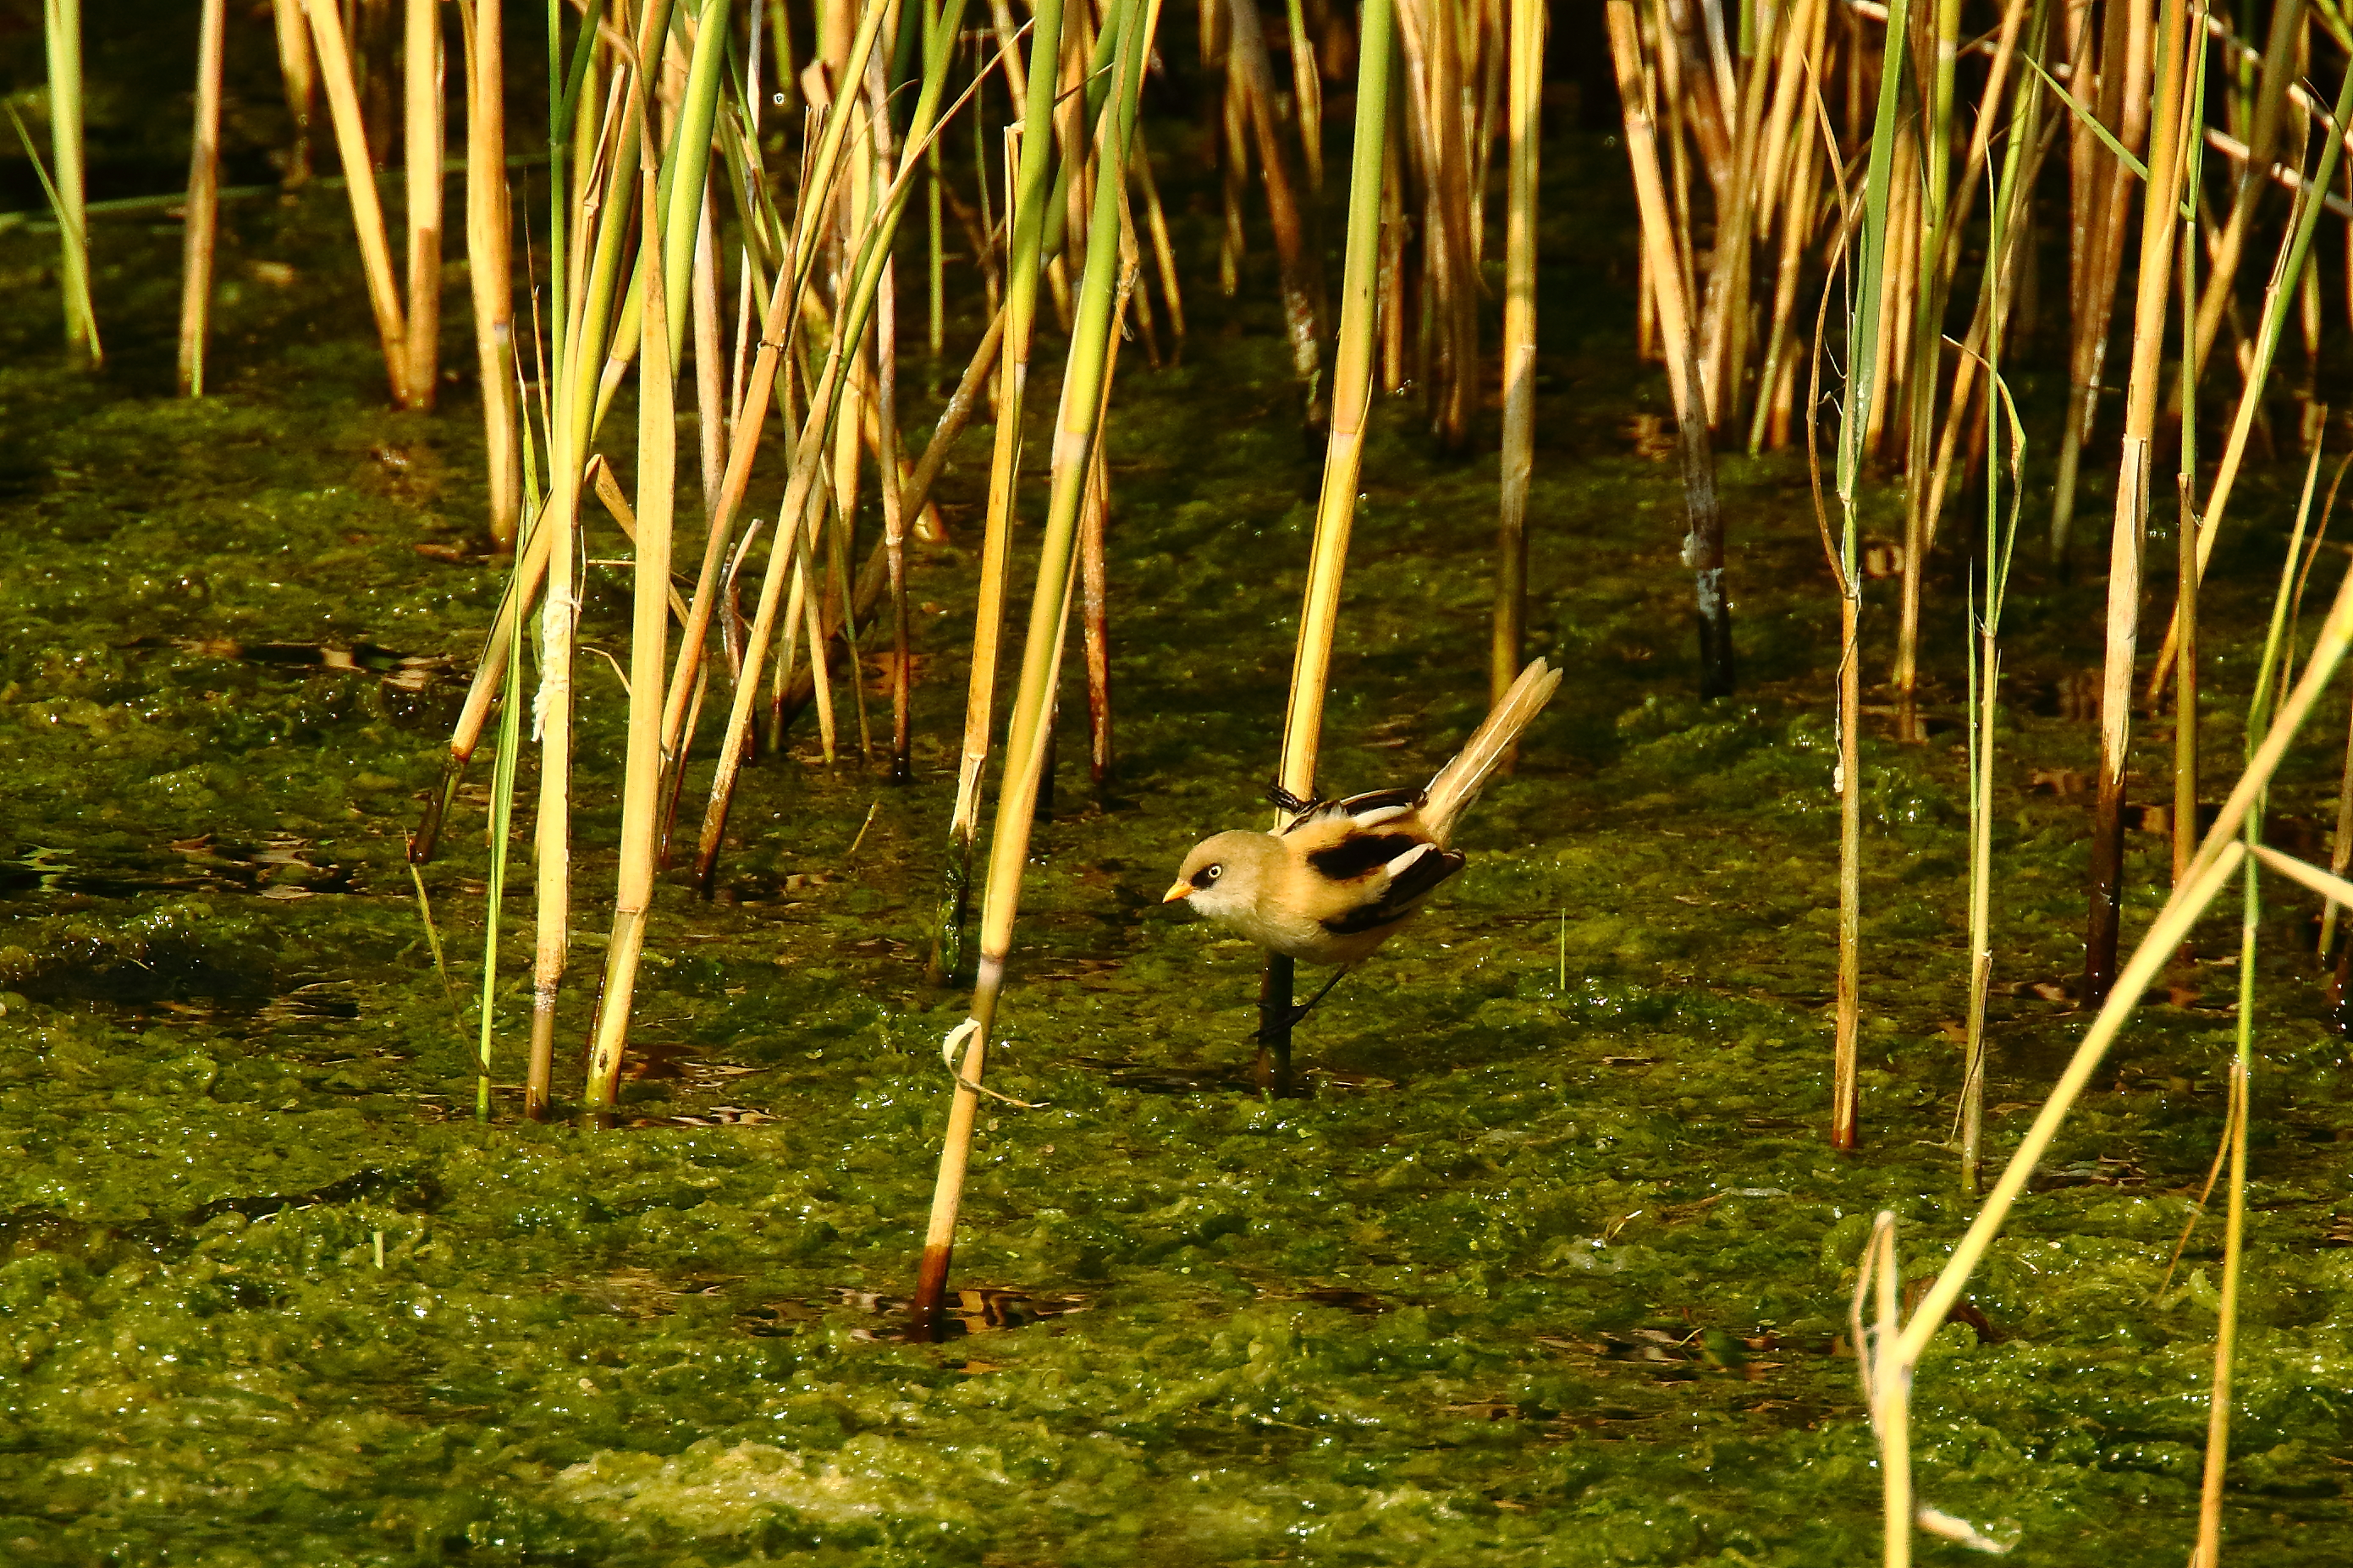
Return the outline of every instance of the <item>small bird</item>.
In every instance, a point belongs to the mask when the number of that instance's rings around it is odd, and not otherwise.
[[[1391,788],[1330,802],[1305,802],[1275,789],[1273,802],[1291,817],[1277,832],[1234,830],[1213,835],[1189,852],[1162,902],[1187,901],[1194,910],[1275,952],[1312,964],[1353,967],[1404,925],[1441,883],[1462,868],[1466,858],[1448,847],[1454,827],[1486,780],[1553,695],[1562,677],[1541,658],[1531,661],[1457,755],[1421,791]],[[1294,1009],[1293,1023],[1315,1004]]]

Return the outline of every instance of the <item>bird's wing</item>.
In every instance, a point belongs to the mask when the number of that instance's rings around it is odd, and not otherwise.
[[[1424,799],[1423,792],[1410,789],[1392,789],[1362,794],[1336,801],[1317,803],[1298,814],[1282,831],[1286,835],[1312,826],[1342,825],[1357,829],[1373,828],[1415,813]]]
[[[1309,867],[1323,878],[1334,881],[1352,881],[1366,876],[1398,860],[1428,840],[1422,837],[1391,833],[1349,831],[1325,846],[1305,849],[1304,858]]]
[[[1377,894],[1370,900],[1321,922],[1325,930],[1338,936],[1370,931],[1403,919],[1438,886],[1461,869],[1466,861],[1462,854],[1447,850],[1426,841],[1419,841],[1388,863]],[[1395,844],[1395,838],[1385,839],[1369,836],[1358,842]]]

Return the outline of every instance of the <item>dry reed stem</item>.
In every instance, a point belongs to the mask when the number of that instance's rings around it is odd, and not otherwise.
[[[2249,353],[2241,396],[2225,449],[2211,489],[2198,534],[2196,574],[2202,577],[2257,421],[2291,297],[2304,268],[2310,264],[2310,245],[2323,207],[2310,195],[2326,189],[2334,177],[2342,146],[2337,138],[2327,139],[2315,179],[2301,191],[2265,291],[2263,318]],[[2171,670],[2179,630],[2170,624],[2151,679],[2150,691],[2160,691]],[[2348,71],[2335,105],[2335,118],[2339,124],[2353,113],[2353,70]]]
[[[2340,587],[2298,681],[2206,834],[2185,878],[2164,904],[1986,1201],[1907,1323],[1903,1342],[1906,1364],[1916,1364],[1919,1355],[1951,1310],[2079,1097],[2147,989],[2246,853],[2239,831],[2353,642],[2353,576]]]
[[[716,226],[717,193],[712,175],[706,171],[704,201],[701,204],[692,263],[691,306],[698,429],[699,489],[707,521],[723,483],[726,452],[727,419],[732,412],[723,381],[725,362],[721,346],[722,289]]]
[[[1359,75],[1338,342],[1333,378],[1333,411],[1284,726],[1277,783],[1301,799],[1314,799],[1323,710],[1329,681],[1331,649],[1372,404],[1374,310],[1392,53],[1400,39],[1389,0],[1366,0],[1359,47]]]
[[[1901,1277],[1894,1214],[1883,1211],[1877,1215],[1864,1252],[1850,1309],[1850,1331],[1871,1421],[1880,1450],[1883,1482],[1883,1568],[1909,1568],[1915,1507],[1909,1442],[1911,1370],[1899,1354]],[[1873,1321],[1866,1329],[1862,1313],[1866,1300],[1873,1303]]]
[[[2163,0],[2163,37],[2149,158],[2150,184],[2144,201],[2125,425],[2110,549],[2100,721],[2101,756],[2091,857],[2091,895],[2083,992],[2086,1003],[2102,1001],[2115,978],[2123,887],[2123,812],[2147,530],[2151,502],[2152,451],[2161,381],[2160,358],[2172,289],[2173,226],[2178,219],[2187,126],[2183,123],[2189,62],[2185,0]]]
[[[179,388],[185,396],[202,397],[218,210],[219,166],[218,150],[226,0],[203,0],[199,21],[194,127],[184,235],[182,302],[178,357]]]
[[[2194,357],[2200,365],[2211,363],[2213,345],[2230,302],[2255,212],[2280,140],[2288,85],[2297,74],[2295,36],[2305,18],[2305,6],[2290,1],[2274,5],[2266,43],[2258,57],[2259,71],[2253,110],[2243,143],[2246,153],[2197,315]]]
[[[1048,214],[1047,178],[1053,147],[1042,131],[1050,119],[1056,70],[1049,67],[1061,54],[1062,0],[1039,0],[1033,16],[1029,75],[1022,124],[1034,129],[1029,134],[1006,128],[1006,294],[989,485],[986,506],[956,795],[950,823],[948,858],[930,972],[937,981],[950,981],[964,972],[973,853],[978,832],[986,765],[990,751],[1008,576],[1029,354]]]
[[[404,152],[407,245],[406,319],[405,331],[406,406],[424,409],[432,408],[438,391],[442,244],[444,127],[440,18],[438,0],[406,0],[404,56]]]
[[[1423,274],[1431,306],[1423,324],[1431,353],[1426,368],[1431,433],[1442,451],[1465,452],[1479,392],[1478,283],[1470,222],[1472,186],[1470,132],[1463,111],[1465,64],[1452,7],[1432,0],[1398,0],[1399,43],[1409,76],[1408,121],[1421,165],[1423,202]]]
[[[1700,693],[1704,698],[1728,695],[1733,687],[1734,665],[1727,601],[1723,589],[1723,529],[1709,437],[1709,415],[1704,397],[1704,376],[1686,300],[1681,291],[1681,270],[1671,254],[1671,233],[1658,163],[1652,108],[1644,91],[1633,11],[1626,0],[1613,0],[1607,14],[1622,104],[1628,157],[1633,174],[1644,245],[1651,258],[1659,319],[1675,408],[1688,519],[1681,563],[1693,573],[1700,659]]]
[[[1527,506],[1533,463],[1536,355],[1536,206],[1540,147],[1542,69],[1546,16],[1538,0],[1510,0],[1507,207],[1503,355],[1504,419],[1499,467],[1500,494],[1496,575],[1490,651],[1491,698],[1500,702],[1522,666],[1526,621]]]
[[[1296,120],[1302,145],[1307,188],[1312,201],[1320,197],[1324,187],[1324,168],[1322,122],[1324,114],[1321,76],[1312,44],[1308,38],[1303,0],[1289,0],[1286,9],[1290,37],[1290,53]]]
[[[571,840],[574,685],[573,664],[580,597],[575,549],[580,496],[593,415],[596,374],[604,338],[611,328],[622,245],[650,146],[645,123],[652,95],[638,65],[657,53],[659,6],[649,5],[632,52],[617,70],[606,116],[608,130],[618,121],[618,142],[612,158],[598,157],[602,180],[594,213],[584,206],[578,237],[582,252],[593,227],[596,259],[585,287],[575,290],[550,436],[549,500],[533,534],[548,537],[541,638],[540,683],[533,715],[542,752],[539,811],[534,829],[535,928],[530,1060],[533,1079],[543,1081],[551,1070],[557,1006],[568,960],[572,893]],[[600,1113],[611,1105],[615,1087],[608,1078],[591,1075],[584,1084],[584,1100]],[[525,572],[532,552],[518,560],[516,599],[528,600]]]
[[[311,131],[316,84],[302,0],[270,0],[283,91],[294,133],[281,181],[290,190],[307,182],[311,174]]]
[[[388,237],[361,113],[349,48],[335,0],[304,0],[351,205],[369,299],[383,351],[393,402],[409,406],[407,325],[392,268]]]
[[[505,160],[503,17],[501,6],[469,2],[460,12],[466,25],[467,172],[466,251],[475,323],[479,383],[483,405],[490,539],[494,549],[510,552],[515,546],[522,508],[522,460],[516,424],[519,411],[513,364],[512,220]]]
[[[955,1083],[910,1317],[910,1338],[937,1340],[964,1179],[980,1098],[982,1073],[1016,921],[1041,777],[1048,763],[1055,692],[1078,563],[1075,537],[1093,464],[1117,335],[1113,321],[1119,249],[1117,213],[1144,64],[1158,17],[1157,0],[1120,0],[1106,18],[1106,32],[1115,31],[1116,94],[1104,104],[1094,144],[1098,173],[1086,256],[1054,437],[1048,510],[1040,537],[1037,583],[1026,637],[1020,684],[1008,734],[1006,780],[994,826],[981,931],[981,954],[970,1017],[951,1037],[949,1055]],[[969,1042],[961,1061],[954,1054],[959,1041]]]
[[[677,468],[676,390],[670,343],[664,247],[658,243],[662,216],[657,203],[658,165],[647,138],[640,174],[647,287],[645,300],[646,343],[639,357],[638,473],[629,688],[618,868],[612,928],[586,1077],[585,1102],[595,1108],[614,1104],[660,849],[659,815],[661,795],[663,689],[670,589],[670,566]]]
[[[1313,431],[1324,424],[1321,345],[1327,306],[1314,211],[1302,208],[1290,163],[1276,124],[1273,78],[1255,0],[1236,0],[1229,12],[1228,91],[1240,91],[1255,145],[1275,247],[1285,334],[1291,348],[1293,374],[1308,394],[1307,426]],[[1321,181],[1310,179],[1309,189],[1318,188]]]

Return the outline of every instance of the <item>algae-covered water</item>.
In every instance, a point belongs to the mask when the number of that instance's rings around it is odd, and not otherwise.
[[[1464,837],[1472,868],[1301,1030],[1312,1092],[1266,1100],[1238,1081],[1252,1022],[1255,962],[1155,900],[1198,837],[1259,819],[1271,771],[1316,476],[1303,450],[1268,289],[1203,302],[1181,365],[1127,357],[1111,436],[1117,773],[1100,799],[1076,730],[1038,841],[955,1280],[972,1331],[938,1348],[893,1339],[949,1086],[940,1039],[964,1015],[921,978],[954,771],[986,431],[944,483],[955,542],[914,566],[917,781],[892,788],[880,769],[825,767],[798,733],[750,774],[715,904],[666,884],[656,905],[625,1127],[530,1126],[517,1106],[529,899],[510,896],[502,952],[496,1118],[477,1125],[471,1058],[487,859],[479,791],[425,873],[456,994],[434,973],[404,832],[436,776],[465,673],[501,579],[472,549],[480,446],[458,291],[438,416],[388,414],[340,196],[330,189],[230,209],[214,374],[199,404],[168,397],[178,231],[148,216],[100,229],[100,315],[113,361],[103,376],[63,371],[55,347],[52,238],[0,232],[0,1552],[12,1564],[1815,1563],[1865,1561],[1877,1548],[1878,1472],[1844,1329],[1870,1218],[1903,1217],[1907,1275],[1933,1272],[1971,1213],[1946,1142],[1960,1076],[1965,792],[1956,715],[1962,568],[1933,595],[1930,744],[1867,741],[1865,1143],[1852,1158],[1823,1142],[1834,935],[1833,605],[1799,461],[1725,458],[1743,692],[1703,704],[1694,689],[1678,491],[1642,417],[1663,405],[1632,355],[1618,153],[1567,136],[1551,153],[1532,644],[1569,668],[1515,775],[1489,791]],[[2220,1226],[2210,1216],[2159,1288],[2212,1156],[2224,1105],[2232,969],[2220,962],[2131,1029],[1921,1369],[1914,1419],[1918,1487],[2033,1565],[2173,1561],[2187,1553],[2206,1416]],[[2319,996],[2306,910],[2279,897],[2265,929],[2246,1307],[2226,1530],[2242,1564],[2337,1561],[2353,1547],[2353,1105]],[[1434,462],[1408,398],[1384,411],[1367,464],[1324,765],[1327,786],[1377,787],[1428,775],[1482,708],[1493,461]],[[2061,987],[2080,963],[2084,797],[2063,790],[2093,752],[2069,679],[2096,658],[2097,584],[2028,567],[2005,710],[1990,1142],[2011,1145],[2085,1021]],[[583,1034],[609,899],[622,696],[602,660],[583,663],[582,900],[565,1038]],[[2208,673],[2218,778],[2238,747],[2256,607],[2282,542],[2284,475],[2265,470],[2209,612],[2231,627]],[[2282,784],[2277,832],[2311,848],[2333,818],[2334,738],[2315,735]],[[583,641],[617,652],[626,637],[626,569],[597,568]],[[2136,836],[2132,907],[2159,896],[2161,837]]]

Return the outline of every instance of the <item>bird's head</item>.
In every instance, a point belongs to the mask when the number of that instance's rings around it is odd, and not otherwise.
[[[1227,920],[1253,902],[1272,860],[1280,857],[1280,845],[1267,834],[1235,829],[1216,835],[1197,846],[1185,858],[1175,883],[1163,894],[1164,904],[1185,900],[1196,910],[1213,919]]]

